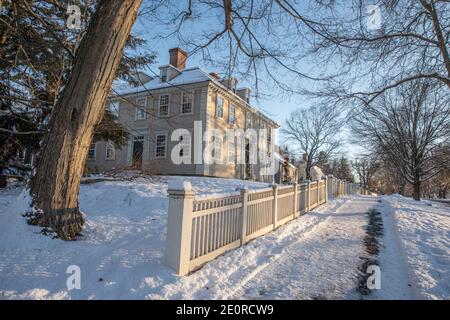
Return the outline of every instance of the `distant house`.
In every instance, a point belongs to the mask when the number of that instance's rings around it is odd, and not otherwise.
[[[208,73],[197,67],[186,69],[187,53],[178,48],[169,50],[170,58],[169,64],[159,67],[160,73],[154,77],[142,73],[138,74],[140,85],[133,87],[115,87],[109,98],[109,108],[118,115],[118,120],[130,133],[128,144],[120,149],[116,149],[114,145],[107,141],[100,141],[90,146],[87,162],[90,171],[105,171],[121,169],[135,169],[154,174],[193,175],[273,181],[273,176],[261,176],[256,165],[240,164],[217,164],[194,164],[194,149],[187,147],[179,152],[191,157],[191,164],[174,164],[171,160],[171,151],[180,141],[171,141],[171,133],[177,128],[186,128],[194,139],[194,121],[199,121],[203,132],[208,129],[217,129],[223,131],[230,129],[267,128],[270,141],[273,136],[273,131],[279,127],[277,123],[250,105],[250,88],[237,88],[236,78],[220,79],[215,73]],[[214,156],[223,159],[228,156],[225,143],[223,152]],[[246,144],[246,153],[251,152]]]

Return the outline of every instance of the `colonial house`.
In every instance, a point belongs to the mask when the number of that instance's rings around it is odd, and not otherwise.
[[[203,135],[207,130],[214,129],[224,132],[228,129],[267,129],[269,144],[273,138],[274,130],[280,127],[277,123],[250,105],[250,88],[237,88],[237,80],[234,78],[220,79],[216,73],[207,73],[198,67],[186,68],[187,53],[178,48],[169,49],[170,63],[159,67],[159,74],[152,76],[142,73],[138,74],[139,86],[114,87],[109,99],[109,108],[118,115],[118,120],[130,133],[128,144],[119,149],[107,141],[100,141],[90,146],[87,163],[90,171],[105,171],[127,169],[135,169],[154,174],[175,175],[193,175],[273,181],[273,176],[261,176],[258,166],[248,164],[249,153],[253,150],[245,143],[245,163],[238,164],[227,161],[212,164],[198,163],[195,158],[199,151],[194,149],[195,132],[199,130]],[[177,164],[172,161],[171,156],[173,149],[183,140],[183,136],[172,142],[172,131],[183,127],[190,133],[191,145],[176,151],[191,160],[187,163]],[[224,143],[222,149],[214,152],[214,158],[225,159],[234,153],[227,153],[229,145]],[[205,148],[205,142],[200,139],[200,144]],[[223,143],[214,139],[214,143]]]

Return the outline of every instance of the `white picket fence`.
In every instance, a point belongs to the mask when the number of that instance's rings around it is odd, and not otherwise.
[[[169,204],[166,246],[166,263],[180,275],[185,275],[227,251],[240,246],[251,240],[267,233],[326,202],[329,198],[336,197],[346,194],[365,193],[363,189],[354,184],[339,180],[330,176],[319,181],[308,182],[284,186],[274,185],[270,188],[253,190],[241,189],[239,194],[224,195],[196,198],[189,182],[184,182],[179,185],[169,185]]]

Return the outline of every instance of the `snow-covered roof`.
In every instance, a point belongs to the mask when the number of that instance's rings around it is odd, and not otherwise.
[[[279,124],[277,123],[262,112],[253,107],[235,93],[230,90],[211,75],[199,67],[193,67],[181,71],[181,73],[169,81],[163,82],[160,81],[159,77],[155,77],[149,81],[139,86],[134,87],[120,83],[115,83],[113,86],[113,91],[110,97],[125,95],[136,94],[150,90],[160,89],[182,85],[198,83],[208,81],[212,82],[217,86],[226,91],[237,99],[241,100],[248,108],[266,120],[279,128]]]

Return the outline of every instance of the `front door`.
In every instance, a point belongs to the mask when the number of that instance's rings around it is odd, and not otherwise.
[[[133,156],[132,165],[133,169],[140,170],[142,166],[143,145],[143,141],[134,141],[133,144]]]

